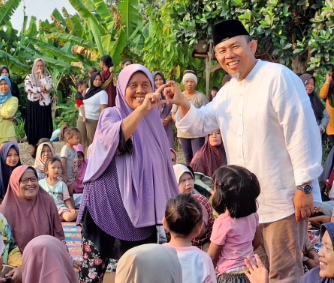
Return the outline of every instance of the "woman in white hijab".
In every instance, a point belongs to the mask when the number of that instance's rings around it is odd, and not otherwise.
[[[115,283],[154,283],[158,282],[163,283],[182,283],[182,273],[180,264],[177,255],[176,250],[172,248],[163,246],[156,244],[145,244],[131,249],[124,254],[119,261],[117,266]]]
[[[30,147],[30,151],[33,152],[35,143],[36,145],[40,138],[50,138],[52,134],[53,128],[51,109],[51,103],[50,90],[53,86],[52,77],[46,73],[44,61],[40,58],[36,58],[34,62],[31,74],[28,74],[25,79],[24,89],[27,94],[26,117],[25,123],[25,127],[24,127]]]

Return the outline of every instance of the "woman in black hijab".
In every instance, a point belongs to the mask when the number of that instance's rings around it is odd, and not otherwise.
[[[11,82],[11,92],[14,97],[18,97],[17,98],[19,101],[20,97],[19,89],[16,83],[14,82],[10,79],[10,75],[9,68],[5,65],[1,65],[0,68],[0,74],[1,76],[5,76],[9,78]]]
[[[327,125],[329,121],[329,116],[327,111],[317,95],[314,91],[315,85],[315,80],[313,76],[309,74],[304,74],[300,76],[300,77],[302,81],[305,86],[306,91],[309,96],[310,100],[318,126],[319,126],[319,130],[321,134],[325,133]]]

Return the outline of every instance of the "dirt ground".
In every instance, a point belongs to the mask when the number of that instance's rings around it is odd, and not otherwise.
[[[32,165],[34,164],[34,160],[33,159],[29,154],[29,145],[26,143],[20,143],[19,146],[21,163],[25,165]],[[56,154],[60,154],[61,148],[63,147],[64,143],[62,142],[55,142],[53,143],[55,151]],[[184,163],[184,157],[182,151],[178,151],[177,154],[177,163]]]

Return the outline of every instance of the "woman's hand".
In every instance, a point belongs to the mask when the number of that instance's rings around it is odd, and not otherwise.
[[[153,93],[146,94],[144,99],[143,103],[139,106],[141,110],[142,111],[146,114],[147,113],[153,109],[162,105],[166,103],[166,100],[160,100],[161,96],[161,91],[163,91],[166,86],[166,84],[165,84],[163,85],[162,85]]]
[[[22,281],[22,267],[20,267],[12,269],[9,273],[4,276],[6,277],[10,277],[10,276],[12,277],[11,282],[14,283],[21,283]]]
[[[81,264],[82,263],[78,260],[75,260],[73,263],[73,267],[79,270],[80,270]]]
[[[167,119],[161,119],[161,121],[164,127],[166,127],[169,122],[170,121],[166,118]]]
[[[40,88],[42,92],[46,94],[50,92],[46,89],[46,86],[42,85],[44,86],[40,86],[42,87]]]
[[[249,256],[244,260],[246,267],[247,265],[247,269],[244,267],[241,268],[251,283],[267,283],[268,281],[268,272],[264,266],[263,265],[258,255],[256,253],[254,256],[256,261],[256,265],[253,261]]]

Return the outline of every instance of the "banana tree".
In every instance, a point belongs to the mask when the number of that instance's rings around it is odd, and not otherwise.
[[[135,36],[141,34],[140,26],[141,24],[141,17],[138,11],[138,0],[120,0],[118,6],[118,10],[111,6],[110,9],[103,0],[69,0],[73,7],[77,10],[78,14],[70,16],[64,8],[61,13],[56,9],[51,16],[55,24],[51,33],[44,34],[47,40],[53,40],[58,42],[58,44],[65,43],[70,43],[72,54],[79,58],[83,65],[94,64],[103,54],[109,54],[112,58],[115,66],[119,63],[124,49],[127,45],[129,39],[133,40]]]

